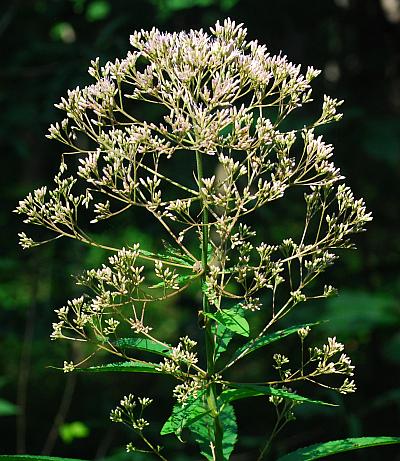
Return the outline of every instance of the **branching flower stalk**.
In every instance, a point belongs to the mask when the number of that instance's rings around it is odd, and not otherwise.
[[[351,235],[362,231],[371,218],[362,199],[356,199],[332,160],[333,147],[316,134],[318,127],[341,119],[337,109],[343,102],[324,95],[321,114],[306,126],[284,131],[289,115],[311,101],[311,82],[320,72],[309,66],[304,72],[282,55],[274,56],[256,41],[246,41],[246,29],[228,19],[211,27],[211,32],[197,31],[166,33],[156,30],[136,32],[131,36],[132,49],[125,58],[101,66],[98,58],[92,62],[89,71],[96,83],[70,91],[56,106],[67,114],[61,123],[51,125],[48,137],[66,145],[53,188],[41,187],[22,200],[15,211],[25,216],[25,222],[46,228],[51,235],[39,243],[21,232],[19,241],[26,249],[64,236],[111,252],[101,268],[85,270],[76,280],[85,292],[55,311],[58,319],[53,325],[52,339],[85,342],[93,348],[80,364],[65,360],[63,371],[131,371],[166,375],[176,380],[173,411],[160,432],[164,436],[174,432],[179,438],[186,427],[206,460],[228,461],[236,443],[236,418],[231,401],[261,395],[276,408],[277,424],[259,457],[260,461],[268,451],[273,438],[293,417],[293,408],[300,403],[317,401],[298,395],[294,387],[300,382],[308,382],[343,393],[354,392],[353,365],[334,336],[323,347],[305,344],[315,322],[278,330],[276,323],[308,300],[330,297],[337,292],[330,284],[319,290],[315,279],[337,260],[337,249],[352,248]],[[185,335],[173,346],[159,336],[157,323],[148,324],[147,311],[166,299],[177,298],[193,283],[201,289],[202,303],[193,312],[193,319],[204,331],[202,345]],[[97,239],[89,229],[99,221],[117,218],[137,207],[156,220],[166,237],[165,250],[155,253],[129,241],[121,248]],[[273,242],[262,227],[255,225],[251,217],[257,210],[285,197],[290,188],[300,188],[304,195],[304,225],[301,233]],[[256,351],[290,335],[298,335],[300,355],[293,358],[275,352],[270,373],[261,383],[239,383],[226,379],[226,372]],[[149,423],[132,411],[137,405],[147,406],[148,400],[127,396],[110,417],[131,427],[148,450],[160,459],[166,459],[160,446],[143,435]],[[152,121],[140,120],[135,102],[157,106],[160,116]],[[100,350],[116,357],[118,362],[87,366]],[[253,318],[258,315],[265,321],[261,327],[254,326]],[[206,361],[202,364],[199,352],[204,345]],[[143,353],[155,355],[152,362]]]

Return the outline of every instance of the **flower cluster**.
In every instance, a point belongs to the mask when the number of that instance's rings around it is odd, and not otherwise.
[[[343,351],[345,346],[336,340],[336,337],[329,337],[326,344],[321,347],[313,347],[309,348],[309,356],[306,360],[304,356],[304,349],[303,344],[312,329],[308,326],[298,329],[298,335],[302,343],[301,354],[301,367],[294,371],[288,367],[291,361],[284,355],[278,353],[273,356],[274,363],[273,367],[278,371],[280,378],[279,384],[286,384],[304,380],[312,382],[324,387],[332,389],[344,394],[355,392],[356,388],[354,381],[348,378],[354,376],[354,368],[349,357]],[[318,380],[322,377],[331,375],[342,375],[346,377],[339,386],[330,386]]]
[[[143,418],[143,413],[146,408],[153,403],[153,400],[147,397],[139,397],[135,398],[135,395],[130,394],[121,399],[119,407],[118,406],[110,412],[110,420],[117,423],[122,423],[133,429],[140,438],[144,444],[146,449],[142,449],[138,448],[131,442],[126,445],[126,452],[133,452],[152,453],[164,459],[160,454],[162,447],[158,445],[153,445],[143,433],[146,428],[150,425],[148,421]]]
[[[48,137],[66,145],[53,188],[40,187],[21,200],[15,211],[25,216],[25,222],[46,228],[52,234],[48,240],[36,242],[24,232],[19,233],[21,246],[28,248],[64,236],[113,253],[100,268],[87,270],[76,281],[87,291],[55,311],[58,319],[53,325],[52,339],[83,340],[124,360],[137,360],[127,355],[126,345],[139,354],[143,351],[164,357],[162,362],[135,361],[144,368],[173,376],[178,382],[172,393],[182,409],[202,391],[206,392],[208,413],[218,422],[219,412],[230,412],[232,407],[218,408],[216,385],[229,386],[222,373],[264,343],[265,336],[279,320],[304,301],[335,295],[335,289],[327,284],[321,293],[313,282],[337,260],[337,248],[352,248],[351,235],[362,231],[372,218],[362,199],[356,199],[332,160],[334,148],[317,133],[319,126],[339,120],[342,101],[324,95],[320,114],[302,128],[286,130],[286,117],[312,100],[311,82],[320,72],[312,67],[303,70],[282,55],[272,55],[264,45],[246,39],[247,29],[228,19],[209,30],[169,33],[156,30],[135,32],[130,39],[132,47],[125,58],[101,65],[99,59],[92,61],[89,71],[93,84],[69,91],[56,107],[65,113],[63,121],[50,126]],[[322,347],[309,348],[309,358],[304,356],[304,343],[311,329],[306,326],[297,330],[301,343],[301,365],[293,371],[292,361],[282,353],[272,356],[280,380],[267,383],[289,393],[288,386],[303,379],[345,393],[354,392],[353,365],[334,336]],[[157,325],[148,325],[145,310],[152,304],[180,294],[194,282],[201,281],[202,303],[195,303],[195,313],[205,331],[207,367],[201,368],[195,342],[185,335],[174,348],[157,338]],[[118,216],[138,207],[154,219],[166,234],[165,251],[153,253],[131,242],[118,249],[100,242],[86,227]],[[304,226],[297,235],[274,238],[256,223],[252,228],[247,223],[247,216],[285,196],[290,188],[301,189],[304,199]],[[130,425],[153,453],[165,459],[141,433],[148,424],[141,411],[151,402],[128,395],[111,414],[111,420]],[[246,315],[262,309],[265,323],[222,369],[216,367],[216,359],[226,350],[234,334],[248,335]],[[277,432],[293,417],[294,401],[279,394],[270,397],[278,413]],[[142,120],[132,109],[132,101],[153,105],[158,115],[152,120]],[[329,386],[319,379],[331,375],[346,377],[340,386]],[[118,341],[118,335],[128,327],[135,337]],[[67,373],[80,365],[65,361],[63,369]],[[222,452],[213,442],[210,449]],[[136,450],[130,443],[127,451]]]
[[[325,96],[320,117],[301,130],[281,131],[282,122],[292,112],[311,100],[311,82],[320,72],[310,67],[304,73],[284,56],[272,56],[263,44],[246,40],[246,29],[228,19],[223,24],[217,23],[209,35],[203,31],[164,33],[156,29],[134,33],[131,38],[133,49],[126,58],[100,66],[99,59],[93,61],[88,73],[96,80],[94,84],[73,90],[56,106],[68,115],[62,123],[51,126],[49,137],[63,142],[79,158],[77,174],[63,178],[68,166],[63,159],[54,190],[40,187],[19,204],[16,211],[26,215],[26,222],[44,226],[60,236],[67,236],[92,245],[97,245],[79,226],[80,207],[91,209],[94,215],[92,222],[110,218],[134,206],[144,207],[162,224],[182,254],[194,265],[200,260],[186,246],[185,239],[202,232],[199,214],[205,206],[210,217],[207,230],[215,261],[208,273],[207,292],[210,303],[220,309],[223,299],[237,296],[237,289],[230,291],[233,282],[239,285],[242,307],[251,310],[260,310],[265,290],[272,292],[274,310],[277,287],[290,287],[290,299],[276,314],[276,321],[302,300],[326,295],[305,293],[306,286],[335,260],[334,248],[350,247],[349,235],[361,231],[371,218],[362,199],[356,200],[349,188],[340,183],[343,177],[332,161],[333,147],[314,133],[318,126],[338,120],[341,101]],[[253,244],[258,236],[242,222],[245,215],[283,196],[289,187],[303,187],[306,207],[304,230],[301,240]],[[117,272],[104,268],[90,275],[110,287],[98,296],[98,304],[107,304],[113,296],[128,295],[130,303],[138,299],[140,286],[145,282],[142,265],[133,270],[117,267]],[[199,177],[196,171],[188,172],[187,177],[198,178],[193,182],[182,182],[167,166],[168,159],[187,156],[188,151],[215,158],[215,173],[209,177]],[[127,106],[131,98],[165,107],[168,113],[161,122],[142,121],[132,115]],[[155,274],[164,290],[180,290],[179,275],[155,257]],[[24,233],[20,234],[21,243],[25,248],[38,244]],[[78,178],[85,182],[83,193],[73,194]],[[82,135],[93,148],[82,150]],[[167,188],[174,189],[174,198],[167,197],[163,192]],[[296,283],[293,273],[300,273]]]
[[[144,431],[142,430],[150,424],[145,420],[142,416],[143,410],[152,403],[152,399],[146,398],[140,398],[140,397],[136,400],[132,394],[127,395],[120,401],[120,405],[111,411],[110,416],[111,421],[116,422],[124,423],[130,425],[134,429],[138,431]],[[137,409],[139,414],[140,415],[135,415]]]
[[[203,388],[204,374],[196,365],[198,361],[197,353],[193,351],[197,343],[186,336],[180,338],[180,341],[176,347],[171,348],[168,358],[164,358],[164,361],[159,364],[158,370],[167,374],[171,374],[181,381],[183,382],[174,387],[173,395],[180,404],[185,404],[189,397],[196,396],[199,390]],[[192,371],[194,368],[195,374]]]
[[[180,287],[178,276],[174,268],[168,267],[164,268],[162,260],[156,260],[154,264],[154,270],[149,272],[149,276],[162,281],[150,286],[146,285],[145,266],[137,263],[141,256],[139,244],[135,244],[131,247],[121,249],[108,258],[108,264],[103,264],[100,268],[87,270],[77,278],[77,284],[85,287],[90,291],[90,295],[80,297],[68,301],[64,307],[54,310],[58,318],[58,322],[53,323],[52,339],[75,339],[83,341],[90,339],[93,335],[98,339],[106,340],[111,336],[115,335],[117,329],[121,322],[127,322],[136,333],[148,332],[151,328],[143,323],[144,311],[147,303],[159,300],[175,294]]]

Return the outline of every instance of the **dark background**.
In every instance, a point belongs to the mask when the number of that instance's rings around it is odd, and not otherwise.
[[[345,253],[330,274],[329,281],[341,291],[337,298],[304,307],[292,320],[332,319],[315,333],[315,341],[334,334],[344,342],[356,365],[358,392],[345,398],[329,393],[315,394],[341,405],[335,409],[305,406],[298,409],[298,418],[278,437],[273,457],[307,444],[350,436],[375,435],[399,435],[400,417],[400,314],[399,305],[400,283],[399,185],[400,175],[400,2],[396,0],[328,0],[322,1],[272,0],[259,1],[229,0],[2,0],[0,6],[0,151],[3,163],[1,171],[0,324],[0,453],[41,453],[90,459],[94,458],[148,460],[140,454],[123,456],[123,445],[131,440],[128,432],[108,421],[109,411],[125,393],[145,394],[158,399],[152,415],[155,436],[169,413],[172,401],[164,390],[172,383],[141,376],[116,377],[112,375],[66,375],[47,366],[58,366],[66,359],[79,353],[70,345],[50,341],[51,322],[55,321],[53,310],[77,293],[70,275],[101,263],[104,258],[102,253],[82,248],[70,241],[61,241],[26,252],[17,247],[17,233],[25,229],[18,216],[11,213],[20,199],[37,186],[49,184],[57,168],[62,147],[44,137],[49,124],[61,118],[53,106],[68,89],[88,82],[87,68],[90,60],[99,55],[102,62],[124,56],[129,48],[129,35],[135,30],[155,26],[169,31],[210,26],[227,16],[246,25],[250,37],[266,43],[272,53],[285,52],[292,62],[315,66],[323,71],[315,83],[315,99],[321,101],[324,93],[345,100],[343,121],[323,131],[328,140],[336,146],[336,160],[357,196],[363,196],[374,216],[367,232],[356,238],[358,250]],[[240,438],[234,461],[253,461],[272,422],[272,409],[258,399],[237,404]],[[285,203],[285,222],[279,210],[265,216],[266,229],[276,238],[298,226],[298,206]],[[336,460],[400,460],[399,448],[387,447],[336,456]],[[175,337],[188,320],[187,313],[177,306],[169,306],[173,315],[165,316],[164,327],[166,335]],[[182,448],[170,437],[164,441],[172,461],[196,460],[188,443]],[[153,235],[136,226],[134,218],[124,233],[124,239],[144,241],[150,249],[158,246]],[[121,229],[109,227],[103,230],[118,239],[123,239]],[[258,355],[258,366],[263,367],[270,356]],[[252,369],[243,368],[240,374],[253,373]]]

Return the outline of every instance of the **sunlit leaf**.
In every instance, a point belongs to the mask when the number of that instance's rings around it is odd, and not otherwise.
[[[200,446],[201,452],[208,460],[213,461],[214,457],[212,455],[210,447],[210,441],[214,440],[214,422],[212,417],[208,412],[204,417],[199,418],[190,425],[189,428],[193,435],[196,441]],[[223,434],[222,444],[224,460],[228,461],[236,443],[237,439],[237,427],[236,418],[233,407],[227,403],[224,407],[219,416]]]
[[[212,326],[212,331],[215,336],[216,340],[215,351],[215,359],[218,359],[221,354],[227,350],[227,348],[235,333],[227,328],[223,324],[217,323]]]
[[[231,361],[242,355],[243,356],[247,355],[256,350],[269,344],[279,340],[295,333],[300,329],[309,326],[313,326],[318,324],[320,322],[314,322],[316,323],[311,323],[296,325],[290,327],[286,329],[264,335],[258,338],[251,340],[236,350],[231,359]]]
[[[192,268],[193,264],[193,261],[189,261],[189,257],[183,257],[180,253],[178,257],[171,254],[160,253],[156,253],[158,254],[146,250],[140,249],[140,254],[154,259],[159,259],[166,262],[166,263],[171,262],[173,262],[181,264],[186,266]]]
[[[148,338],[121,338],[115,341],[112,341],[112,344],[117,347],[123,349],[135,349],[153,353],[164,356],[170,356],[170,347],[155,341]]]
[[[162,373],[158,368],[159,364],[149,362],[127,361],[125,362],[119,362],[107,364],[106,365],[94,366],[86,368],[77,368],[76,371],[87,372],[128,372],[151,373]]]
[[[191,424],[208,413],[208,409],[204,408],[203,401],[204,392],[202,392],[196,397],[190,397],[188,401],[184,405],[178,404],[174,405],[172,413],[161,429],[161,435],[165,435],[171,433],[175,433],[178,437],[183,429],[185,427]]]
[[[176,262],[181,263],[189,267],[193,267],[193,260],[189,256],[184,253],[178,248],[175,247],[168,242],[164,240],[162,241],[165,251],[157,254],[157,258],[165,259],[167,261],[172,261]]]
[[[240,335],[248,337],[250,332],[250,328],[248,322],[243,316],[241,312],[236,308],[229,309],[223,309],[218,311],[214,313],[206,313],[205,315],[210,318],[232,331]]]
[[[245,398],[261,396],[276,396],[295,401],[309,403],[331,406],[337,406],[332,404],[317,400],[310,399],[289,391],[270,386],[266,386],[254,384],[235,384],[235,388],[231,388],[224,391],[220,394],[219,401],[222,403],[226,403]]]
[[[397,444],[400,443],[400,438],[396,437],[363,437],[359,438],[351,438],[315,444],[308,447],[302,448],[297,450],[278,459],[277,461],[311,461],[335,454],[369,447],[393,444]]]
[[[63,442],[68,444],[72,442],[73,440],[88,437],[90,431],[88,427],[83,422],[79,421],[72,421],[74,422],[66,423],[62,424],[59,428],[59,433],[60,437],[63,441]]]

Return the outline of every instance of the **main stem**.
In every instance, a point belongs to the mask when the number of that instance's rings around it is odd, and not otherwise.
[[[196,152],[197,173],[199,192],[202,205],[202,232],[201,259],[203,271],[201,279],[202,286],[205,284],[208,270],[208,248],[209,240],[208,211],[201,192],[203,173],[202,157],[200,152]],[[219,415],[219,410],[217,402],[217,395],[216,386],[213,382],[208,386],[207,393],[207,401],[214,424],[214,437],[215,461],[224,461],[222,442],[223,432]],[[207,375],[210,379],[214,373],[214,369],[215,363],[214,359],[215,355],[215,338],[212,332],[212,325],[210,319],[204,315],[205,329],[206,361],[207,359]],[[208,298],[202,289],[202,305],[204,314],[210,312],[210,307]]]

